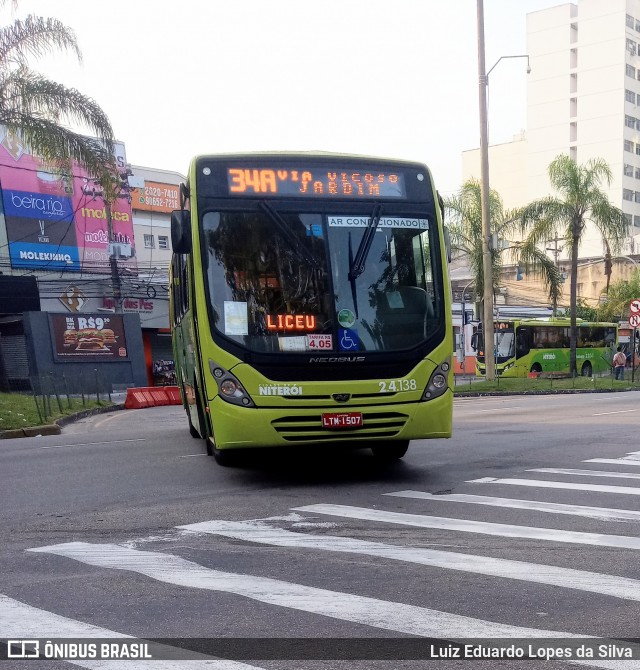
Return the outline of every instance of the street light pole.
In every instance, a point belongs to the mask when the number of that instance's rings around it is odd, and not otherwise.
[[[493,273],[491,251],[491,238],[489,192],[488,126],[487,111],[487,79],[485,59],[484,21],[483,0],[477,0],[478,60],[479,82],[480,145],[481,167],[481,201],[483,268],[483,329],[485,361],[485,378],[489,381],[495,381],[494,323],[493,318]]]

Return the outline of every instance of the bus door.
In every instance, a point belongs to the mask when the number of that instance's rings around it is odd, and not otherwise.
[[[529,328],[525,326],[519,326],[516,330],[516,359],[518,360],[529,354],[532,345],[531,338],[531,332]]]

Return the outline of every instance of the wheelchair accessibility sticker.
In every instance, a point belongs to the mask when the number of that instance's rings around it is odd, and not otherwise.
[[[347,328],[338,328],[338,336],[339,350],[342,351],[359,350],[359,341],[357,332],[355,329]]]

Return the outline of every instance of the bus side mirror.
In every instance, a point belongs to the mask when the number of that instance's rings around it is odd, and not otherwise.
[[[449,230],[447,226],[443,226],[445,247],[446,255],[448,263],[451,263],[452,258],[452,254],[451,241]]]
[[[191,252],[191,225],[190,210],[174,210],[171,215],[171,233],[173,252],[179,254],[187,254]]]

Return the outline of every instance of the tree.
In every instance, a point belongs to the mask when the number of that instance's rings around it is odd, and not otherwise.
[[[74,32],[56,19],[30,16],[23,20],[16,20],[11,24],[0,28],[0,123],[29,146],[34,155],[38,155],[54,168],[63,171],[70,171],[72,160],[81,165],[108,190],[116,173],[113,155],[114,134],[108,117],[95,101],[76,90],[46,78],[29,67],[29,60],[50,55],[54,51],[69,51],[81,61],[81,53]],[[70,129],[64,124],[75,124],[92,137]],[[0,6],[5,5],[7,0],[0,0]]]
[[[523,244],[530,247],[544,245],[545,241],[557,236],[563,239],[569,250],[570,270],[570,369],[573,374],[577,373],[576,358],[577,334],[576,320],[577,316],[577,283],[579,246],[589,221],[593,223],[600,234],[608,254],[612,251],[619,252],[628,233],[628,223],[622,211],[611,204],[600,186],[603,181],[608,185],[613,177],[609,166],[603,159],[592,159],[582,166],[566,155],[559,155],[550,164],[548,170],[551,185],[559,193],[559,197],[550,196],[531,203],[522,209],[520,217],[523,232],[529,231]]]
[[[467,256],[472,274],[476,299],[483,297],[484,285],[482,234],[481,186],[479,181],[473,178],[466,181],[456,196],[445,199],[445,209],[448,215],[449,227],[453,249]],[[552,300],[556,301],[561,292],[562,282],[561,276],[551,259],[537,245],[524,241],[511,241],[505,246],[499,244],[493,245],[491,252],[493,272],[493,288],[494,294],[499,285],[504,254],[508,255],[511,262],[523,265],[540,274]],[[494,239],[507,240],[517,232],[519,221],[519,212],[504,210],[502,199],[497,192],[491,188],[489,195],[490,226]]]
[[[610,285],[605,299],[597,309],[598,320],[614,322],[628,318],[630,314],[629,310],[629,306],[632,300],[638,299],[640,295],[640,270],[636,269],[629,280],[622,280],[615,282]]]
[[[577,318],[587,321],[600,321],[599,312],[598,308],[591,307],[583,298],[578,298],[577,303],[577,308],[576,310]],[[570,308],[565,308],[567,309],[559,310],[557,316],[561,318],[570,318]],[[606,321],[609,319],[603,319]]]

